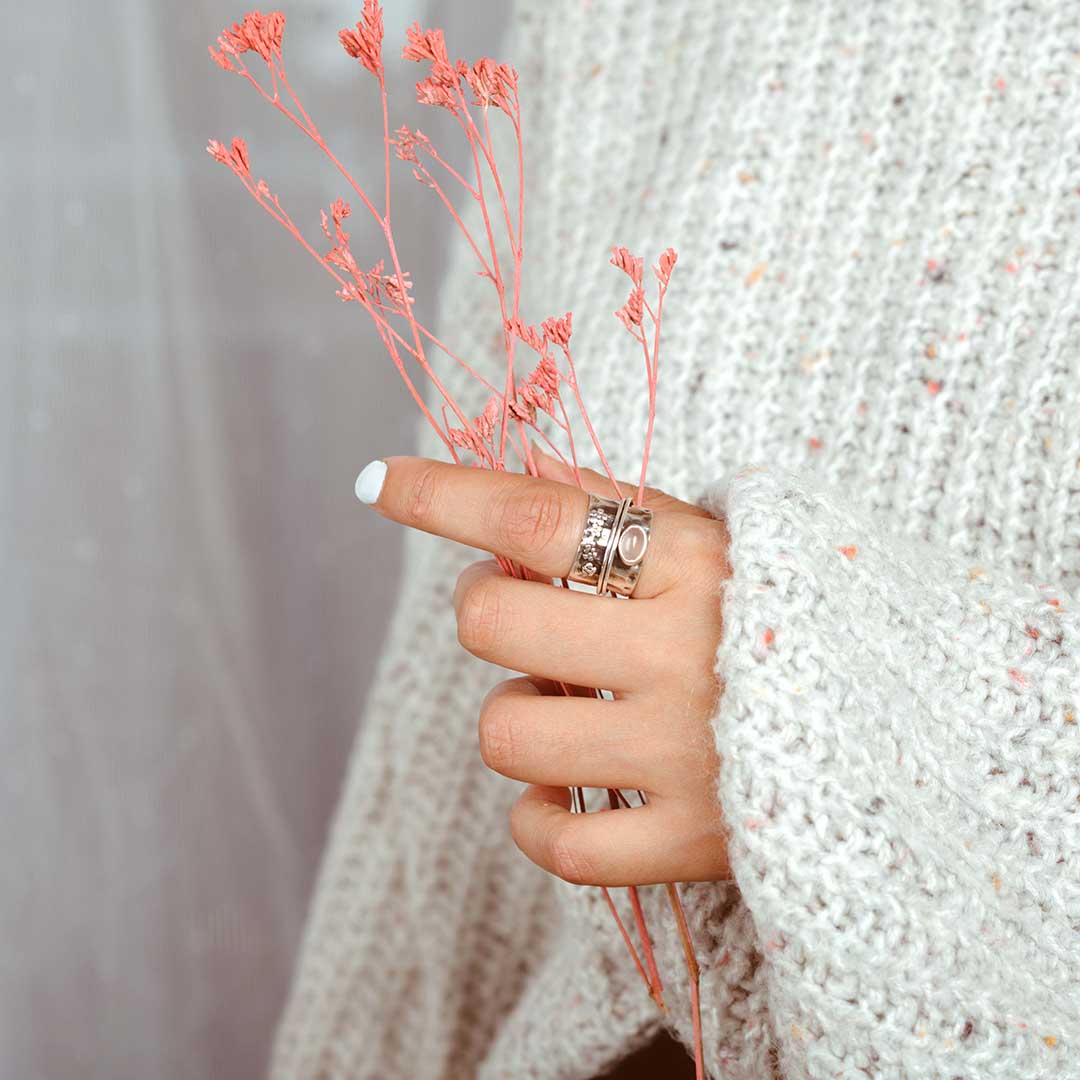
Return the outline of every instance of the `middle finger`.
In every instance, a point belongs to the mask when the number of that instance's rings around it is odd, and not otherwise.
[[[548,584],[508,577],[493,560],[470,565],[459,577],[454,596],[459,641],[471,653],[503,667],[562,682],[626,691],[644,688],[679,677],[663,639],[669,620],[658,619],[654,602],[632,603],[552,586]],[[667,657],[667,662],[659,665],[657,657]]]

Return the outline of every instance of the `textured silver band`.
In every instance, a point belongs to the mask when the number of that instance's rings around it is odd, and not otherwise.
[[[613,545],[614,529],[621,502],[590,494],[585,525],[572,568],[566,579],[594,588],[598,586],[605,563]]]
[[[608,590],[608,584],[613,564],[616,557],[621,528],[627,511],[632,505],[632,499],[625,498],[618,502],[612,527],[610,541],[605,551],[604,558],[596,588],[597,594],[604,595]]]

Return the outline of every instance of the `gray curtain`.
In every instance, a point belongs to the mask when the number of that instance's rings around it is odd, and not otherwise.
[[[354,502],[353,476],[370,458],[412,447],[416,414],[359,311],[334,299],[331,283],[246,197],[232,176],[203,152],[207,137],[247,137],[255,171],[268,179],[298,220],[317,231],[318,209],[346,192],[309,146],[240,82],[210,64],[205,46],[245,9],[231,0],[43,5],[5,1],[0,55],[7,105],[0,123],[0,341],[0,829],[0,1077],[128,1079],[261,1076],[284,995],[317,860],[395,589],[400,536]],[[378,180],[378,117],[368,77],[339,50],[335,31],[357,19],[361,3],[296,0],[287,7],[286,55],[292,75],[326,134],[369,183]],[[431,317],[448,235],[445,219],[402,167],[397,172],[403,258],[414,274],[421,315]],[[387,10],[389,52],[412,17],[446,26],[453,50],[470,57],[497,49],[507,4],[422,0]],[[439,119],[412,104],[413,65],[392,62],[393,91],[408,120],[437,135]],[[355,218],[354,250],[374,250],[374,240]]]

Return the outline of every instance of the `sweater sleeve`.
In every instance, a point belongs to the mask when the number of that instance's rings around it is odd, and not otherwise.
[[[1080,673],[1079,599],[1057,584],[1033,584],[922,544],[883,526],[842,495],[802,476],[767,466],[744,468],[709,493],[704,504],[729,522],[732,574],[724,596],[724,631],[716,668],[723,687],[713,727],[722,762],[718,792],[730,833],[732,869],[757,939],[771,1042],[785,1080],[842,1077],[1080,1077]]]

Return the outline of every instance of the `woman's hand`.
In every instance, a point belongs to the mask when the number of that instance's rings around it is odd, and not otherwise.
[[[633,598],[628,602],[506,576],[493,559],[471,565],[460,576],[454,594],[460,644],[480,658],[531,675],[500,683],[486,697],[478,719],[482,759],[491,769],[530,785],[511,811],[510,830],[520,850],[543,868],[572,883],[610,886],[728,878],[729,868],[714,780],[718,763],[709,721],[718,691],[713,665],[721,630],[721,586],[728,573],[726,527],[700,509],[650,490],[644,504],[654,511],[650,544]],[[507,557],[545,579],[565,577],[573,563],[586,518],[588,494],[559,480],[573,478],[554,458],[538,458],[544,479],[402,457],[371,465],[358,482],[358,495],[392,520]],[[569,786],[645,791],[649,805],[613,812],[570,814]],[[562,694],[555,683],[613,690],[615,701]],[[610,494],[610,484],[597,474],[583,474],[583,481],[597,494]]]

